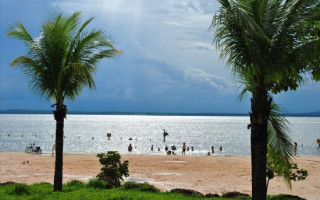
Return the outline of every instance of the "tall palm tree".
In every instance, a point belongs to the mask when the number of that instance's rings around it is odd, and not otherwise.
[[[293,143],[289,135],[290,134],[289,121],[285,117],[281,115],[281,108],[273,101],[271,105],[270,115],[268,120],[267,137],[267,165],[269,169],[266,171],[274,172],[279,175],[281,175],[284,180],[287,184],[290,189],[291,187],[291,181],[290,172],[293,161],[293,150],[294,148]],[[245,80],[241,80],[242,85],[243,84],[244,88],[240,94],[238,99],[242,100],[245,93],[248,92],[252,92],[253,87],[249,85],[252,84]],[[268,181],[267,182],[267,189],[268,187],[269,177],[267,172]]]
[[[309,37],[309,30],[305,29],[303,25],[312,21],[315,15],[319,15],[319,12],[314,12],[314,8],[319,8],[320,4],[319,0],[219,0],[220,6],[219,10],[214,16],[210,27],[215,33],[213,41],[221,52],[221,57],[226,59],[228,65],[232,66],[233,73],[249,81],[252,88],[251,109],[250,117],[251,125],[251,154],[252,176],[252,199],[262,200],[266,199],[266,174],[267,154],[268,120],[270,115],[272,103],[272,98],[269,92],[276,93],[290,89],[295,90],[303,79],[302,73],[309,69],[312,71],[319,67],[315,61],[318,59],[320,42],[319,38]]]
[[[64,118],[66,118],[67,108],[64,104],[65,99],[75,100],[75,99],[86,85],[91,89],[95,89],[95,84],[93,79],[93,75],[96,70],[96,65],[99,60],[103,58],[111,58],[122,52],[113,47],[109,37],[102,31],[97,29],[89,31],[84,30],[93,19],[93,17],[86,21],[80,26],[80,12],[76,12],[70,16],[64,16],[60,14],[51,19],[49,19],[47,23],[43,24],[42,29],[38,37],[34,38],[29,34],[24,26],[20,23],[13,27],[7,32],[7,36],[23,41],[28,49],[27,55],[18,57],[12,61],[11,66],[18,65],[23,72],[29,79],[29,85],[36,94],[48,100],[52,98],[55,102],[55,109],[53,112],[56,123],[56,155],[54,181],[54,191],[62,191],[63,146],[64,124]]]

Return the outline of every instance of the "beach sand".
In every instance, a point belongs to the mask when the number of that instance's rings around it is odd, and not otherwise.
[[[128,155],[122,155],[122,160],[129,160],[129,172],[130,176],[127,180],[131,180],[139,182],[147,182],[154,185],[164,191],[176,188],[183,188],[196,190],[204,194],[213,193],[221,194],[225,192],[237,191],[251,195],[251,179],[250,156],[187,156],[145,155],[126,154]],[[53,183],[54,166],[55,158],[49,154],[40,155],[23,153],[0,153],[0,183],[11,181],[16,182],[29,183],[44,182]],[[294,182],[292,184],[292,190],[288,189],[285,183],[279,178],[272,179],[269,184],[268,194],[287,194],[296,195],[311,200],[320,200],[320,157],[316,156],[302,156],[295,158],[300,168],[308,170],[309,175],[306,180]],[[65,154],[64,160],[63,183],[74,179],[86,181],[94,177],[99,173],[101,166],[96,155],[84,154]]]

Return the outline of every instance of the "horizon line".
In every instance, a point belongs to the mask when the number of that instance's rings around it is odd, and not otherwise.
[[[88,115],[96,115],[94,114],[101,115],[142,115],[175,116],[249,116],[249,112],[247,113],[240,113],[218,112],[216,113],[212,112],[208,113],[202,112],[149,112],[137,111],[133,112],[129,111],[83,111],[69,110],[68,112],[69,114]],[[40,110],[18,109],[8,109],[6,110],[0,110],[0,114],[52,114],[52,110]],[[295,113],[282,113],[283,116],[297,116],[316,117],[320,117],[320,111],[313,111],[315,112]]]

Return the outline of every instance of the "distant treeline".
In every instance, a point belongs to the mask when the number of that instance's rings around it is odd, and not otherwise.
[[[68,114],[85,115],[146,115],[167,116],[249,116],[249,114],[247,113],[176,113],[154,112],[121,112],[107,111],[103,112],[87,111],[74,111],[70,110],[69,109]],[[52,114],[53,111],[47,110],[23,110],[13,109],[11,110],[0,110],[0,114]],[[316,112],[304,113],[285,113],[282,115],[287,116],[292,116],[299,117],[297,116],[306,117],[320,117],[320,111]]]

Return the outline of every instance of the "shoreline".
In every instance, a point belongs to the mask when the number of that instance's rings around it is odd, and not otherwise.
[[[204,194],[211,193],[216,193],[220,194],[225,192],[236,191],[249,194],[251,195],[251,161],[250,156],[186,156],[178,155],[172,156],[163,155],[121,154],[122,160],[129,160],[129,177],[124,179],[127,181],[146,182],[154,185],[163,191],[167,191],[176,188],[192,189],[200,192]],[[53,183],[54,165],[55,157],[50,154],[37,155],[20,152],[0,152],[0,183],[9,182],[9,181],[30,184],[38,182],[44,182]],[[320,156],[299,156],[294,158],[299,167],[307,170],[309,174],[306,180],[300,181],[292,182],[292,190],[288,189],[287,185],[279,178],[270,179],[268,194],[286,194],[297,195],[304,198],[312,200],[319,199],[318,194],[320,187]],[[85,181],[95,177],[99,173],[101,166],[95,154],[64,154],[64,170],[63,183],[75,179]]]

